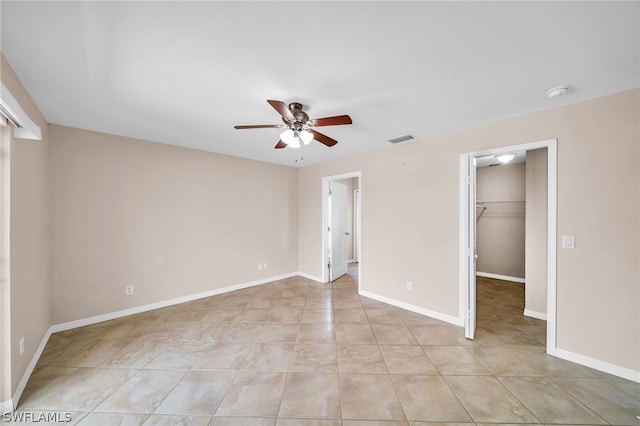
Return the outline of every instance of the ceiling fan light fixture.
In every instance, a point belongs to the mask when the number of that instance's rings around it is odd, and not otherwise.
[[[274,148],[279,149],[290,147],[296,149],[300,148],[301,144],[308,145],[311,141],[315,140],[327,147],[332,147],[338,143],[338,141],[318,131],[306,129],[305,126],[317,127],[353,124],[352,119],[347,115],[342,115],[320,118],[311,120],[306,112],[302,110],[302,104],[293,102],[288,105],[281,101],[273,100],[266,100],[281,116],[284,124],[270,125],[237,125],[233,127],[237,129],[280,128],[286,128],[280,135],[280,139]]]
[[[304,144],[304,145],[308,145],[314,138],[313,134],[307,130],[302,130],[299,134],[299,138],[301,139]]]
[[[280,134],[280,139],[287,145],[291,145],[292,142],[295,137],[294,132],[292,129],[288,129],[286,130]]]
[[[298,133],[291,129],[288,129],[280,134],[280,138],[285,144],[291,148],[297,149],[301,147],[300,143],[300,139]]]
[[[288,146],[295,149],[299,149],[301,146],[299,137],[295,136],[294,136],[291,142]]]

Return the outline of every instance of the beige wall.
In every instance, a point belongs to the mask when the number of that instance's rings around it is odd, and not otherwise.
[[[48,157],[48,134],[46,122],[6,60],[2,56],[1,75],[3,83],[33,122],[41,128],[43,139],[40,141],[10,138],[10,260],[11,376],[10,395],[6,395],[7,385],[3,384],[1,401],[6,401],[12,396],[50,325],[49,237],[49,216]],[[20,357],[18,341],[24,336],[25,352]]]
[[[54,324],[85,318],[297,271],[298,212],[297,191],[297,169],[60,126],[50,125],[50,161],[52,196],[52,295]],[[134,295],[125,297],[126,285],[134,285]],[[267,262],[269,269],[258,271],[258,264]]]
[[[558,139],[558,235],[571,234],[576,236],[576,250],[557,250],[557,346],[562,349],[640,372],[640,276],[639,271],[640,193],[639,118],[640,90],[634,90],[589,101],[492,123],[429,139],[401,144],[377,151],[303,168],[299,173],[299,197],[300,215],[305,218],[305,226],[300,228],[299,264],[302,271],[319,277],[321,265],[321,177],[355,171],[362,171],[362,239],[361,284],[363,290],[459,318],[459,157],[464,153],[554,138]],[[413,281],[413,293],[404,290],[407,279]]]
[[[547,314],[547,175],[548,171],[547,164],[547,148],[527,151],[526,168],[526,209],[525,276],[526,280],[525,291],[525,311],[530,311],[541,314]]]
[[[2,80],[43,131],[44,142],[12,140],[11,179],[11,287],[12,394],[49,325],[156,302],[298,270],[321,277],[321,177],[356,171],[362,171],[362,289],[453,317],[459,316],[459,157],[462,153],[547,139],[558,138],[558,235],[576,235],[576,250],[557,249],[558,348],[640,372],[640,155],[639,148],[640,94],[637,90],[463,130],[452,134],[407,143],[298,170],[290,168],[58,126],[47,126],[6,62],[2,58]],[[26,353],[17,357],[17,337],[25,336]],[[124,286],[135,284],[135,295],[124,297]],[[268,271],[258,271],[257,262],[269,262]],[[406,280],[415,283],[411,294],[404,289]],[[49,255],[52,281],[49,286]]]
[[[480,215],[481,209],[476,209],[477,221],[476,227],[477,239],[477,271],[487,273],[519,278],[525,278],[525,163],[516,163],[478,168],[476,174],[477,205],[486,207]]]

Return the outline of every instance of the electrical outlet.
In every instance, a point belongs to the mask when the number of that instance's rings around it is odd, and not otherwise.
[[[263,269],[263,265],[262,263],[258,263],[258,269],[259,271]]]
[[[131,295],[134,293],[134,286],[132,285],[128,285],[130,286],[126,286],[125,291],[126,296]]]
[[[19,341],[19,355],[22,356],[25,350],[25,346],[24,337],[21,337]]]
[[[413,287],[413,283],[411,281],[407,281],[406,285],[406,289],[409,291],[412,291]]]
[[[268,263],[265,262],[263,265],[263,269],[268,269]]]

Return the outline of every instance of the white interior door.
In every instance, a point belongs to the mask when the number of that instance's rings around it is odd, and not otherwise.
[[[328,221],[329,243],[328,248],[329,270],[329,280],[333,281],[348,272],[347,255],[347,238],[348,234],[347,229],[347,185],[332,181],[330,184],[330,191],[328,211]]]
[[[467,200],[467,224],[468,230],[467,247],[467,290],[467,307],[465,326],[465,337],[469,339],[474,339],[476,327],[476,263],[477,259],[476,246],[476,162],[475,156],[469,155],[466,162]]]

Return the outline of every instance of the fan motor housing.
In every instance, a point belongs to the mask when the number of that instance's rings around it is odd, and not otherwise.
[[[303,108],[302,104],[297,102],[292,102],[288,106],[292,114],[295,118],[297,123],[306,124],[309,120],[309,116],[304,112],[302,108]]]

